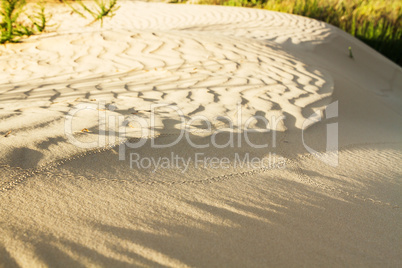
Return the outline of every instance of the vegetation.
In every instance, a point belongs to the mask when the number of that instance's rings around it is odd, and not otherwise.
[[[44,32],[48,25],[51,16],[45,13],[45,1],[41,1],[37,3],[35,14],[26,14],[24,8],[26,4],[26,0],[0,0],[0,45],[8,42],[12,43],[19,42],[22,37],[29,36],[39,33]],[[70,3],[64,0],[58,0],[61,2],[67,3],[76,13],[85,18],[84,12],[89,13],[94,19],[90,24],[100,20],[102,27],[104,17],[113,17],[118,8],[117,4],[117,0],[109,0],[107,4],[102,0],[95,0],[97,8],[93,9],[89,8],[79,0],[75,1],[83,8],[83,11],[78,10]]]
[[[95,2],[97,6],[95,9],[91,9],[87,6],[80,0],[78,0],[74,2],[76,2],[82,7],[84,11],[90,14],[94,19],[90,24],[95,23],[93,22],[100,21],[101,23],[101,28],[103,25],[103,19],[106,17],[112,17],[116,14],[115,13],[119,8],[119,6],[117,6],[117,0],[109,0],[108,4],[106,4],[104,0],[95,0]],[[67,4],[73,11],[84,18],[86,18],[86,17],[83,12],[74,7],[74,6],[65,0],[62,1]]]
[[[25,35],[30,35],[31,33],[28,27],[17,21],[22,12],[26,1],[10,0],[1,0],[1,9],[0,13],[1,17],[0,26],[1,34],[0,41],[1,43],[10,42],[14,42],[18,41],[18,37]]]
[[[398,0],[200,0],[202,4],[212,4],[261,8],[305,16],[323,21],[338,27],[355,36],[395,62],[402,66],[402,1]],[[28,36],[45,31],[50,17],[45,12],[44,0],[38,4],[36,14],[27,16],[24,12],[25,0],[0,0],[0,44],[8,42],[18,42],[22,36]],[[96,6],[91,9],[80,0],[75,1],[80,5],[80,10],[65,0],[59,0],[70,6],[74,12],[85,18],[84,13],[89,13],[94,19],[90,24],[99,21],[103,27],[103,19],[107,17],[113,17],[118,9],[117,0],[95,0]],[[28,17],[28,23],[20,18],[22,13]],[[182,2],[187,0],[171,0],[175,2]]]
[[[45,12],[45,8],[43,2],[38,3],[37,8],[37,13],[31,16],[29,14],[28,17],[31,23],[27,23],[22,21],[20,17],[24,12],[25,0],[1,0],[0,13],[0,44],[8,42],[18,42],[22,36],[29,36],[39,32],[44,32],[48,24],[48,20],[50,19]]]
[[[358,38],[392,60],[402,66],[402,1],[398,0],[200,0],[204,4],[213,4],[261,8],[305,16],[326,22],[340,28]]]
[[[51,15],[48,16],[45,12],[45,6],[44,2],[41,2],[37,4],[36,9],[37,7],[37,11],[34,15],[30,16],[29,17],[29,18],[38,32],[43,32],[48,25],[49,20],[51,19]]]

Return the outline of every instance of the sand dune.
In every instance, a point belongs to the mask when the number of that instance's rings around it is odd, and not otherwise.
[[[397,266],[400,262],[401,219],[402,103],[402,69],[356,39],[327,24],[302,17],[262,10],[212,6],[178,5],[124,1],[116,16],[100,27],[70,13],[69,8],[58,5],[50,6],[57,28],[53,32],[31,38],[22,43],[0,47],[0,150],[0,265],[6,266],[277,266]],[[335,167],[325,163],[330,133],[336,133],[338,163]],[[224,168],[218,168],[209,162],[214,158],[228,160]],[[253,158],[266,160],[273,165],[250,164]],[[153,159],[167,159],[171,165],[164,168]],[[329,119],[315,122],[310,118],[315,113]],[[152,144],[165,145],[176,141],[174,146],[157,148]],[[348,57],[348,46],[353,47],[354,59]],[[330,123],[337,125],[337,132],[329,132]],[[144,140],[144,145],[134,148],[122,145],[133,145]],[[247,158],[246,164],[240,166],[238,161]],[[256,130],[249,134],[247,127]],[[105,126],[98,122],[103,117]]]

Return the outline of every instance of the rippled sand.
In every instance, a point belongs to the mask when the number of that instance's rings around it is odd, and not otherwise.
[[[402,150],[402,69],[347,34],[327,24],[299,16],[254,9],[212,6],[178,5],[124,1],[113,19],[105,21],[103,29],[96,24],[85,26],[89,21],[71,14],[68,8],[61,5],[49,6],[58,30],[28,39],[24,43],[0,46],[0,227],[0,265],[9,266],[238,266],[396,266],[400,263]],[[316,156],[326,151],[328,126],[336,123],[339,146],[339,163],[335,168]],[[177,165],[165,169],[150,162],[148,168],[139,167],[132,157],[140,159],[168,159]],[[274,166],[238,165],[236,161],[246,156],[275,161]],[[74,115],[70,135],[66,135],[66,119],[80,104],[90,108]],[[228,167],[220,168],[204,164],[213,157],[229,159]],[[209,127],[195,122],[186,130],[181,123],[184,118],[187,122],[195,118],[209,119]],[[305,129],[306,122],[315,111],[324,119]],[[71,140],[82,142],[102,141],[91,148],[78,148]],[[123,142],[137,142],[144,137],[145,144],[138,148],[122,148]],[[246,134],[245,123],[251,117],[249,128],[271,130]],[[165,148],[154,148],[151,143],[166,144],[176,141],[176,145]],[[166,104],[177,108],[160,107],[152,114],[152,105]],[[106,131],[99,127],[99,116],[105,117]],[[327,109],[335,106],[337,113],[331,120]],[[193,143],[209,145],[197,149],[187,141],[187,135]],[[269,144],[263,149],[247,144],[247,138],[254,144]],[[348,46],[353,48],[354,60],[348,57]],[[139,128],[138,121],[155,128]],[[231,138],[234,145],[223,146]]]

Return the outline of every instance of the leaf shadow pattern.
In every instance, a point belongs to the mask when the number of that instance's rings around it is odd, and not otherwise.
[[[53,214],[51,210],[43,210],[44,205],[57,208],[65,202],[69,203],[63,214],[64,220],[70,223],[59,229],[49,224],[45,229],[15,229],[15,232],[27,234],[30,246],[41,263],[50,266],[56,266],[60,263],[76,266],[112,266],[116,267],[139,266],[216,266],[227,265],[235,267],[275,265],[285,265],[327,263],[336,259],[339,254],[344,254],[344,263],[361,253],[361,248],[365,243],[370,248],[379,251],[361,263],[383,260],[396,252],[393,243],[375,242],[385,225],[393,226],[394,222],[379,224],[381,216],[392,211],[379,210],[373,203],[368,214],[356,213],[365,208],[359,200],[347,197],[343,198],[337,197],[300,182],[290,180],[279,175],[259,174],[253,176],[233,178],[230,182],[194,185],[158,186],[138,186],[129,183],[125,185],[125,190],[116,196],[112,187],[100,188],[97,194],[93,189],[86,189],[82,196],[67,200],[72,188],[82,188],[77,180],[74,185],[58,186],[59,192],[54,194],[54,199],[48,199],[49,204],[40,205],[31,212],[40,218]],[[239,190],[233,194],[232,187]],[[71,237],[71,232],[79,234]],[[393,234],[387,234],[384,240]],[[76,229],[79,224],[83,229]]]

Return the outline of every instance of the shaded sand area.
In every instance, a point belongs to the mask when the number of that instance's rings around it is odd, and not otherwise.
[[[105,21],[103,29],[96,24],[85,26],[90,21],[71,14],[69,9],[60,5],[48,6],[58,27],[53,32],[29,38],[24,43],[0,46],[0,267],[157,266],[181,267],[310,266],[397,266],[401,264],[402,98],[402,69],[354,38],[324,23],[302,17],[261,10],[213,6],[177,5],[123,1],[115,18]],[[211,162],[212,157],[226,161],[222,167]],[[169,159],[165,167],[155,165],[158,159]],[[253,158],[267,160],[271,165],[253,162]],[[348,46],[353,48],[354,60],[348,57]],[[325,154],[328,144],[332,145],[330,153]]]

